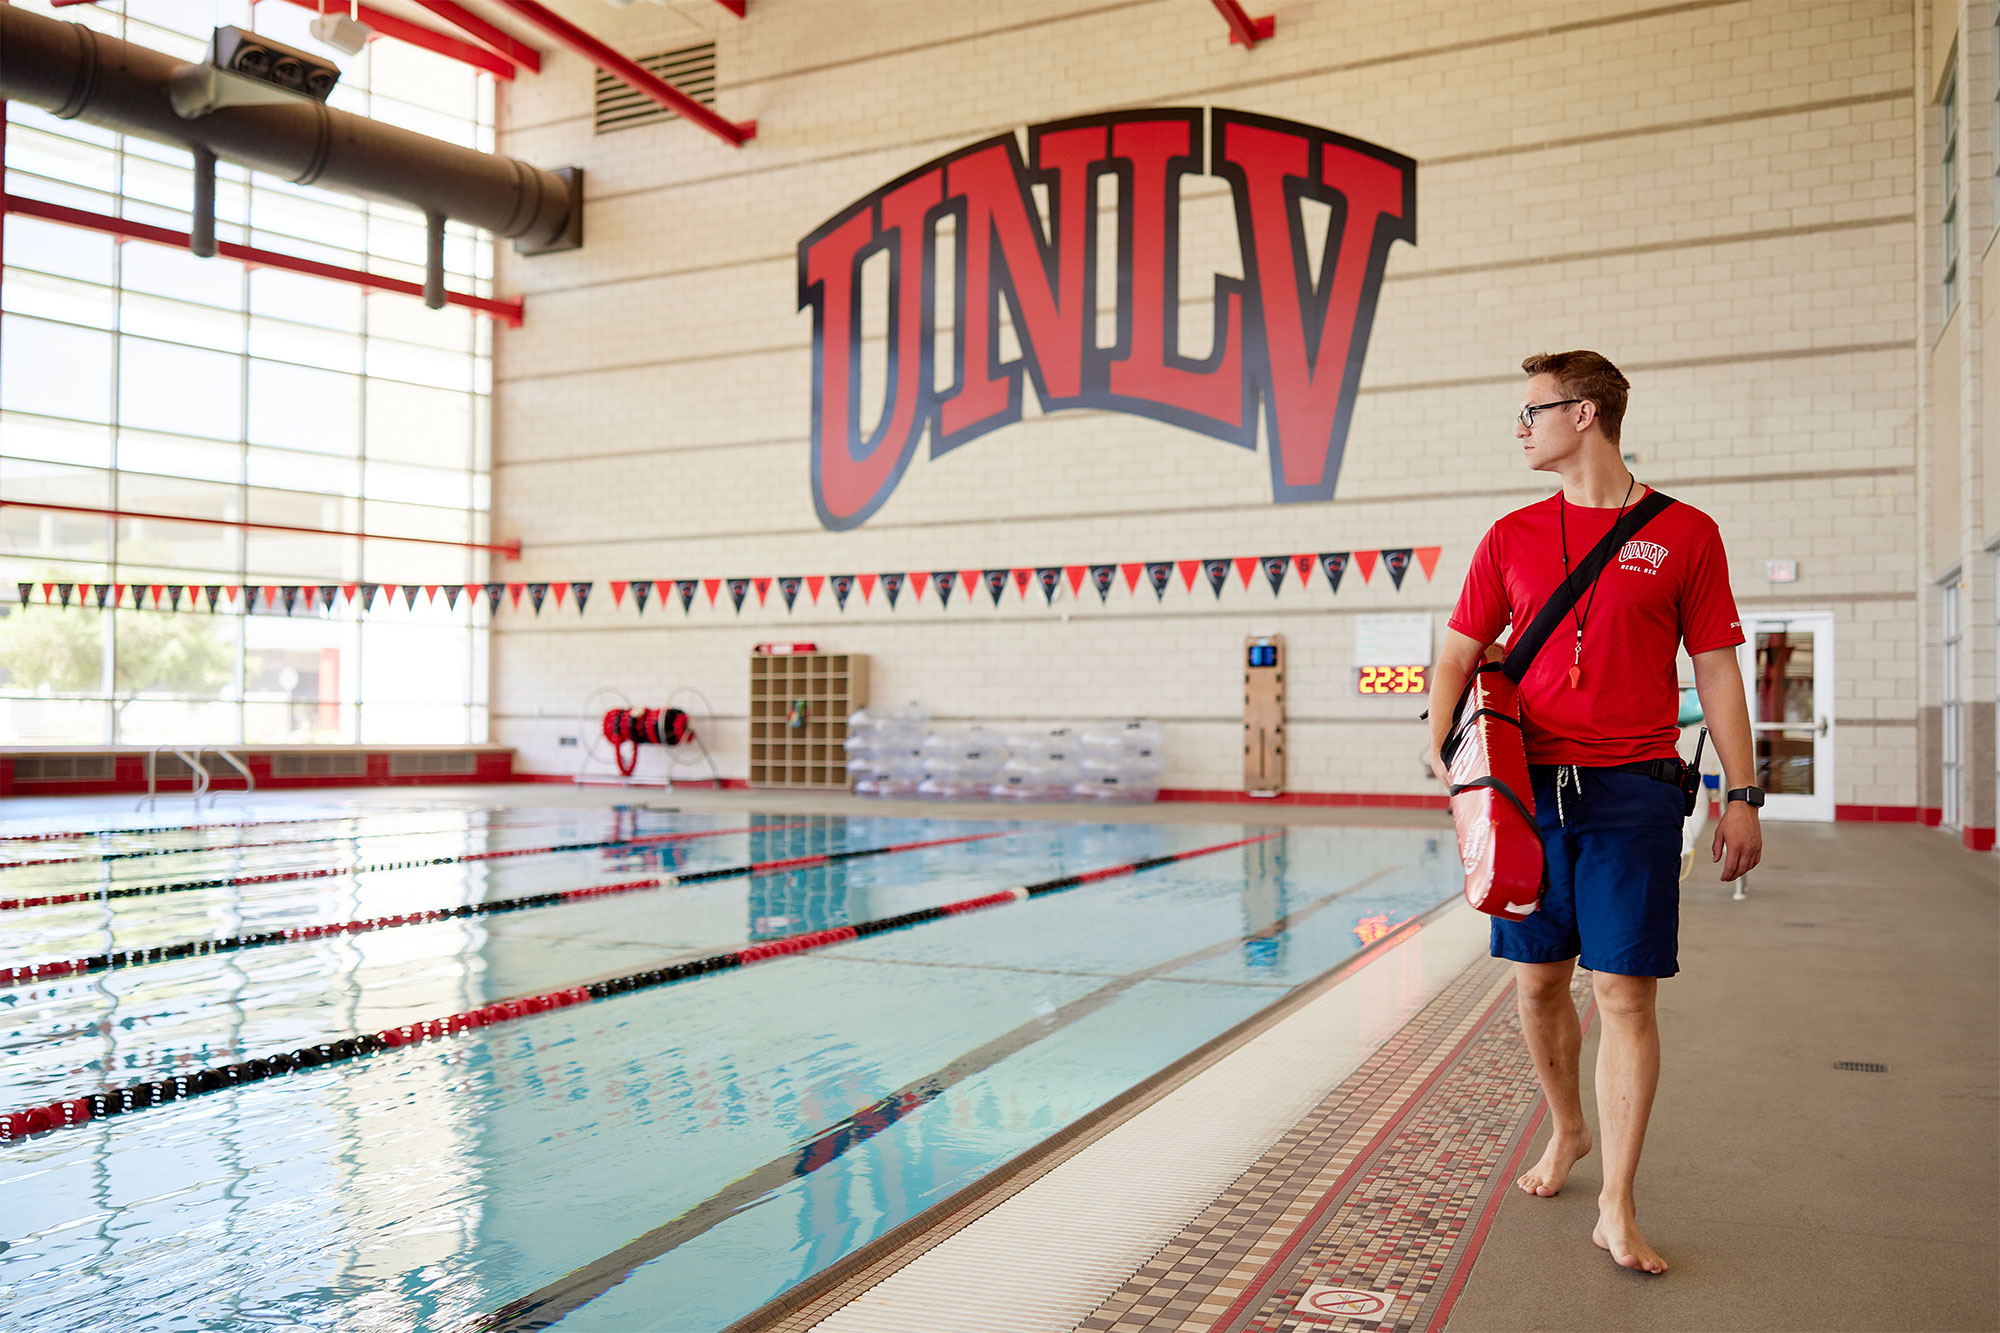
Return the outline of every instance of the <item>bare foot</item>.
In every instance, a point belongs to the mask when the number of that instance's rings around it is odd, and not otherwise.
[[[1638,1230],[1634,1215],[1628,1211],[1610,1209],[1601,1206],[1599,1219],[1592,1233],[1592,1240],[1597,1246],[1608,1251],[1620,1266],[1656,1275],[1667,1272],[1667,1264],[1649,1245]]]
[[[1574,1134],[1557,1131],[1553,1132],[1547,1148],[1538,1163],[1518,1178],[1517,1185],[1524,1192],[1541,1197],[1552,1197],[1561,1190],[1574,1163],[1592,1150],[1592,1140],[1587,1130]]]

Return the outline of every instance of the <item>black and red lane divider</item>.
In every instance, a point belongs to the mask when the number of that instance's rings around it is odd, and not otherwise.
[[[0,969],[0,987],[10,986],[290,942],[299,942],[406,926],[552,906],[604,896],[790,869],[833,861],[955,844],[960,842],[1005,836],[1005,832],[819,854],[675,875],[661,876],[374,918],[297,927],[128,950]]]
[[[94,902],[202,890],[326,878],[526,856],[609,848],[637,847],[733,834],[766,832],[797,828],[799,823],[759,825],[745,828],[706,830],[465,853],[454,855],[345,867],[325,867],[101,889],[74,893],[0,899],[0,911],[83,902]]]
[[[551,992],[496,1001],[469,1011],[372,1033],[328,1040],[292,1051],[135,1084],[0,1115],[0,1143],[307,1069],[349,1061],[392,1049],[414,1045],[548,1011],[733,970],[751,964],[1028,899],[1269,840],[1272,833],[1057,878],[863,923],[824,930]],[[768,863],[775,870],[799,863],[838,860],[896,849],[880,848]],[[721,877],[712,871],[681,877],[681,882]],[[943,841],[961,842],[1006,835],[997,833]]]
[[[467,836],[499,831],[503,828],[516,829],[533,825],[483,826],[465,825],[456,828],[400,831],[390,830],[351,833],[312,838],[214,844],[184,847],[156,847],[22,860],[0,860],[0,869],[87,865],[111,861],[169,855],[187,855],[256,849],[304,847],[365,839]]]
[[[384,814],[409,813],[405,810],[392,809],[288,819],[235,821],[177,826],[160,826],[48,832],[33,834],[0,834],[0,842],[36,842],[74,840],[99,837],[191,832],[336,822]]]

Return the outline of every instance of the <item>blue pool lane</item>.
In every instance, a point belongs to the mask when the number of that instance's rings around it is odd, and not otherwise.
[[[192,1328],[261,1324],[454,1327],[532,1299],[563,1328],[716,1330],[999,1165],[1459,889],[1448,836],[1412,829],[1292,828],[1270,841],[1054,895],[520,1021],[1,1146],[0,1296],[23,1328],[97,1328],[105,1310],[144,1312],[126,1327]],[[242,890],[176,937],[275,907],[324,921],[634,877],[660,868],[691,869],[1006,828],[1007,839],[142,968],[0,992],[5,1110],[169,1070],[450,1013],[482,1002],[976,896],[1033,881],[1267,832],[1234,826],[1019,824],[816,817],[797,829],[705,839],[641,856],[527,858],[363,884],[332,880]],[[101,906],[81,920],[47,917],[50,940],[7,945],[30,959],[63,955],[56,938],[105,940]],[[656,816],[641,832],[749,825],[753,816]],[[119,913],[114,936],[155,927]]]

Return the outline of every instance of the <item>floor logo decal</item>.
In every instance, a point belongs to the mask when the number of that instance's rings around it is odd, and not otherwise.
[[[1396,1299],[1393,1294],[1319,1284],[1315,1284],[1304,1292],[1295,1308],[1297,1313],[1321,1319],[1332,1318],[1364,1319],[1373,1322],[1381,1322]]]

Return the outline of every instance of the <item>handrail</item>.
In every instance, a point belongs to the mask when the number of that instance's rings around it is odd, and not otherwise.
[[[192,752],[180,746],[158,745],[147,750],[147,795],[135,806],[135,810],[147,810],[157,803],[157,759],[164,750],[181,759],[191,770],[191,793],[195,810],[199,812],[201,797],[209,790],[210,774],[200,761],[200,755],[206,747],[198,747]]]

